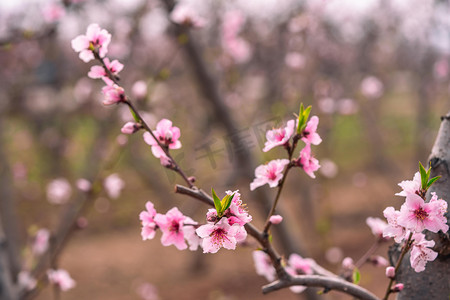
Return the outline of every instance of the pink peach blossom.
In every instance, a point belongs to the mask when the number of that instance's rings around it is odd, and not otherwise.
[[[369,76],[365,78],[364,78],[362,82],[361,83],[361,93],[366,97],[370,99],[374,99],[378,98],[382,96],[384,92],[384,88],[383,84],[379,79],[374,76]]]
[[[400,196],[405,196],[405,197],[411,194],[415,194],[420,191],[421,187],[421,177],[419,172],[416,172],[414,176],[412,181],[410,180],[405,180],[398,184],[403,190],[400,192],[395,194],[395,195]]]
[[[121,132],[124,134],[132,134],[141,129],[141,125],[139,123],[133,122],[128,122],[121,128]]]
[[[123,88],[115,84],[111,85],[103,86],[102,91],[103,95],[104,94],[105,98],[103,101],[104,106],[105,105],[110,105],[125,101],[125,93]]]
[[[157,226],[154,219],[157,213],[152,202],[148,201],[145,206],[146,207],[146,211],[142,211],[139,216],[142,226],[141,235],[143,240],[152,239],[154,238]]]
[[[425,229],[436,233],[441,229],[444,233],[448,231],[449,227],[446,223],[447,219],[443,216],[440,204],[442,200],[438,201],[437,199],[430,203],[425,203],[421,197],[415,194],[409,194],[406,198],[405,203],[401,207],[398,219],[398,224],[412,231],[419,232],[423,231]]]
[[[70,277],[69,273],[65,270],[61,269],[55,270],[51,269],[47,271],[48,278],[51,283],[59,286],[59,287],[62,291],[66,291],[73,288],[76,284],[74,280]]]
[[[366,220],[366,223],[370,228],[372,232],[377,238],[382,239],[383,239],[383,233],[385,229],[388,225],[387,223],[379,218],[368,217]]]
[[[261,276],[265,277],[270,282],[275,280],[276,278],[276,271],[272,264],[270,257],[263,251],[259,250],[257,250],[252,252],[253,261],[256,269],[256,273]]]
[[[95,79],[101,78],[107,85],[111,86],[115,83],[107,76],[109,76],[103,66],[101,66],[95,65],[97,66],[92,66],[88,74],[88,77]],[[117,76],[119,72],[123,69],[124,65],[119,62],[118,60],[114,60],[110,62],[109,58],[105,57],[103,60],[107,68],[110,72],[112,75]]]
[[[28,291],[30,291],[34,289],[37,285],[37,280],[33,277],[31,275],[29,271],[23,271],[25,270],[21,271],[20,271],[17,276],[17,282],[20,288],[22,288]]]
[[[434,247],[435,243],[433,240],[426,240],[424,234],[420,233],[415,233],[412,237],[413,241],[412,247],[410,255],[410,259],[411,267],[417,272],[421,272],[425,270],[425,266],[427,262],[435,260],[438,255],[438,253],[429,248]]]
[[[302,168],[305,172],[308,175],[312,178],[316,178],[314,172],[318,170],[320,167],[319,161],[311,155],[311,146],[309,143],[300,151],[300,155],[299,158],[294,161],[295,165],[296,165]]]
[[[154,218],[155,222],[160,228],[162,232],[161,242],[163,246],[167,246],[174,245],[180,250],[187,249],[187,245],[184,239],[184,232],[183,227],[185,221],[190,224],[194,223],[191,219],[183,215],[178,209],[179,208],[174,207],[168,211],[165,215],[157,214]]]
[[[177,126],[172,126],[172,121],[167,119],[163,119],[158,122],[156,129],[153,133],[158,140],[161,144],[166,146],[170,149],[177,149],[181,148],[181,142],[179,141],[180,135],[180,130]],[[152,146],[152,152],[155,157],[159,158],[162,156],[167,156],[149,132],[145,132],[143,136],[145,141],[148,145]]]
[[[267,141],[265,142],[265,146],[263,149],[264,153],[275,147],[280,146],[281,146],[287,143],[294,132],[295,122],[295,120],[291,120],[287,122],[287,126],[283,128],[281,128],[270,130],[266,132],[266,137]]]
[[[276,187],[283,176],[282,172],[284,171],[285,166],[289,164],[289,159],[279,159],[270,161],[268,164],[258,166],[255,170],[255,177],[254,181],[250,185],[250,190],[254,191],[253,190],[267,183],[271,188]]]
[[[111,36],[105,29],[101,29],[98,24],[90,24],[87,29],[86,35],[82,35],[78,36],[71,41],[72,47],[76,52],[80,52],[79,56],[84,62],[88,62],[95,58],[93,51],[97,51],[100,58],[104,58],[108,50],[108,46],[111,40]]]
[[[393,237],[396,243],[401,243],[404,239],[407,232],[406,228],[398,224],[398,219],[400,215],[400,211],[396,211],[393,207],[387,207],[383,212],[384,215],[387,220],[388,224],[388,225],[383,231],[383,237]]]
[[[388,266],[386,269],[386,277],[390,278],[391,279],[395,278],[395,268],[392,266]]]
[[[216,224],[210,223],[200,226],[196,231],[197,235],[203,239],[202,243],[203,253],[215,253],[222,247],[231,250],[235,250],[237,241],[236,236],[242,231],[243,227],[238,224],[234,224],[233,226],[230,226],[226,217],[222,217]]]
[[[319,118],[316,116],[312,116],[310,120],[308,122],[305,129],[304,128],[303,133],[304,137],[302,137],[302,141],[303,141],[308,144],[319,145],[322,141],[322,140],[317,132],[317,127],[319,122]]]

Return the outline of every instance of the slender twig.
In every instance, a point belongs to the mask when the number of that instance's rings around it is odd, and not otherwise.
[[[152,137],[156,142],[160,148],[164,151],[165,155],[169,158],[172,166],[168,167],[173,170],[180,175],[190,188],[194,187],[193,183],[189,179],[188,177],[179,165],[173,158],[170,154],[168,146],[161,143],[155,135],[150,127],[141,116],[139,112],[135,107],[132,102],[130,97],[124,94],[124,100],[118,103],[126,104],[133,113],[135,117],[139,120],[139,122],[147,132],[149,132]],[[118,77],[112,73],[106,65],[103,58],[99,56],[98,51],[93,49],[94,56],[101,64],[107,74],[108,78],[112,80],[116,85],[119,85],[118,81]]]
[[[411,232],[408,239],[403,248],[400,256],[399,259],[396,264],[395,270],[395,274],[397,274],[398,270],[405,255],[409,250],[411,246],[412,237],[413,233]],[[391,278],[389,283],[384,297],[383,300],[387,300],[389,296],[392,292],[392,285],[395,280],[396,280],[394,276],[393,278]]]

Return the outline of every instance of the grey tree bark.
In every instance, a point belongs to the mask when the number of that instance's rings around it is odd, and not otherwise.
[[[421,300],[425,299],[448,300],[450,296],[450,242],[449,233],[443,233],[441,231],[437,233],[426,232],[427,239],[433,239],[436,243],[434,248],[439,254],[435,261],[428,262],[425,271],[417,273],[410,267],[409,256],[405,256],[399,269],[398,275],[398,282],[404,283],[404,290],[398,294],[397,300]],[[450,197],[450,111],[447,115],[441,118],[442,122],[429,159],[431,166],[431,177],[440,176],[442,177],[428,190],[427,199],[431,199],[431,193],[436,192],[439,197],[445,200],[449,203]],[[447,221],[449,221],[449,215],[447,212]]]

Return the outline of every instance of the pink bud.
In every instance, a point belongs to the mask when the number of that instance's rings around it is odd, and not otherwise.
[[[278,215],[272,215],[269,220],[272,224],[278,224],[282,222],[283,218],[282,216]]]
[[[78,189],[84,192],[86,192],[90,191],[92,186],[91,182],[86,179],[82,178],[81,178],[76,181],[76,185]]]
[[[343,268],[348,269],[353,269],[354,267],[354,262],[352,258],[348,257],[347,257],[343,259],[342,264]]]
[[[141,128],[140,125],[140,124],[133,122],[128,122],[121,128],[121,132],[124,134],[132,134],[134,133]]]
[[[390,266],[386,268],[386,276],[391,279],[393,279],[395,276],[395,268],[391,266]]]
[[[370,261],[376,266],[379,267],[385,267],[389,265],[388,261],[383,257],[381,256],[373,256]]]
[[[405,285],[401,283],[397,283],[399,284],[396,284],[392,290],[394,292],[399,292],[403,290],[404,286]]]

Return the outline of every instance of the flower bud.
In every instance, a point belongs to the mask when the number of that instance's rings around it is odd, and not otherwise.
[[[404,286],[404,284],[400,283],[399,283],[395,285],[392,290],[394,292],[399,292],[403,290]]]
[[[283,218],[282,216],[278,215],[272,215],[269,220],[272,224],[278,224],[282,222]]]
[[[392,266],[390,266],[386,268],[386,276],[391,279],[394,279],[395,275],[395,268]]]

